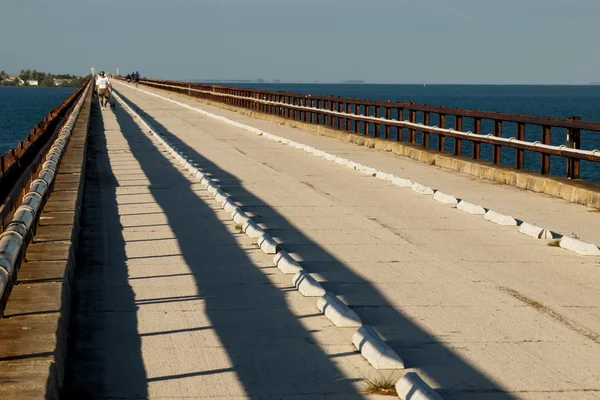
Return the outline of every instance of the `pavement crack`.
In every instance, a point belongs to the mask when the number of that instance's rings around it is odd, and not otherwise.
[[[301,181],[301,183],[312,189],[319,194],[323,195],[324,196],[331,196],[330,193],[327,192],[321,189],[316,187],[312,184],[308,182]]]
[[[416,244],[409,239],[406,235],[398,231],[393,227],[383,222],[377,218],[373,217],[368,217],[368,219],[397,236],[409,243],[416,246]]]
[[[566,318],[566,317],[541,303],[522,294],[517,291],[503,286],[498,286],[499,289],[536,310],[549,316],[575,332],[591,340],[600,345],[600,335],[577,323]]]

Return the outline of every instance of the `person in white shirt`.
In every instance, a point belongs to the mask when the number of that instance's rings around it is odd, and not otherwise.
[[[97,93],[99,97],[102,110],[105,110],[111,94],[112,89],[112,85],[108,77],[106,77],[104,71],[101,71],[98,76],[96,80]]]

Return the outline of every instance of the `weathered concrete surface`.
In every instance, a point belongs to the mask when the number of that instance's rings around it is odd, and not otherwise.
[[[154,139],[142,131],[129,114],[119,107],[114,111],[96,112],[91,136],[73,308],[74,322],[71,337],[68,382],[68,398],[170,399],[259,398],[271,399],[364,398],[362,378],[379,376],[352,348],[352,329],[338,329],[317,310],[316,299],[305,298],[292,287],[289,277],[272,265],[273,256],[263,253],[253,239],[235,229],[235,223],[197,180],[189,176]]]
[[[73,271],[75,267],[74,252],[77,243],[79,214],[83,189],[84,160],[86,151],[91,96],[90,92],[81,112],[62,160],[53,187],[53,191],[40,216],[40,223],[33,241],[28,247],[26,255],[27,262],[22,263],[18,276],[18,285],[14,288],[7,305],[4,319],[0,320],[0,399],[57,399],[63,384],[67,346],[67,333],[69,328],[71,283]]]
[[[142,85],[142,89],[169,96],[175,95],[179,99],[186,99],[189,104],[204,104],[206,110],[276,134],[352,160],[422,183],[457,197],[521,219],[529,216],[530,222],[567,235],[570,229],[578,229],[574,232],[585,240],[600,245],[600,230],[593,228],[593,222],[600,223],[600,193],[597,185],[522,171],[499,165],[491,165],[486,162],[441,154],[436,151],[423,149],[421,146],[362,137],[339,131],[235,107],[231,107],[148,87]],[[327,138],[333,138],[343,141],[347,145],[337,144]],[[540,193],[532,196],[528,190]],[[467,175],[456,174],[455,170]],[[408,157],[399,159],[398,155]],[[442,168],[431,168],[436,165]]]
[[[557,177],[551,177],[529,171],[519,170],[503,165],[494,165],[484,161],[477,160],[464,156],[457,156],[440,153],[432,149],[426,149],[417,144],[403,143],[351,134],[319,125],[312,124],[236,107],[210,101],[203,101],[203,103],[229,110],[251,117],[304,130],[358,145],[407,157],[420,162],[488,180],[498,183],[549,195],[575,203],[600,209],[600,190],[599,185],[586,182]],[[165,91],[153,88],[153,90]]]
[[[584,258],[520,234],[517,228],[499,226],[393,185],[244,131],[119,84],[124,96],[143,109],[153,126],[198,163],[260,224],[328,291],[343,299],[366,323],[376,328],[405,362],[446,398],[525,398],[529,399],[598,398],[600,389],[595,365],[600,362],[600,311],[600,272],[597,258]],[[256,120],[203,104],[201,108],[343,157],[422,182],[453,195],[529,221],[564,232],[576,230],[580,237],[592,241],[598,238],[597,215],[580,206],[506,186],[493,185],[400,158],[287,127]],[[178,100],[199,106],[198,102],[177,96]]]

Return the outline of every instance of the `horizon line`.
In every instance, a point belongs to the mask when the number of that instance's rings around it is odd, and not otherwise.
[[[453,85],[472,86],[600,86],[600,82],[593,81],[586,83],[450,83],[438,82],[434,83],[420,82],[377,82],[358,80],[354,80],[346,82],[342,81],[305,81],[301,80],[295,81],[286,81],[282,80],[278,82],[271,80],[266,80],[262,82],[255,79],[183,79],[183,81],[193,82],[222,83],[239,83],[262,84],[329,84],[360,85],[364,84],[375,85],[412,85],[439,86],[444,85],[449,86]]]

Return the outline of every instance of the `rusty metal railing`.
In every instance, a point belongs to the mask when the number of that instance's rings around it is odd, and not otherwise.
[[[581,133],[588,130],[590,135],[600,133],[600,122],[584,121],[577,117],[565,119],[460,109],[408,103],[399,103],[313,95],[171,81],[144,79],[140,83],[198,97],[208,100],[307,123],[320,125],[354,134],[407,143],[429,149],[477,160],[487,160],[494,164],[503,164],[519,169],[526,168],[525,156],[529,152],[537,153],[539,158],[539,172],[546,175],[551,173],[551,157],[558,157],[565,163],[565,175],[573,180],[581,177],[581,160],[590,161],[600,177],[600,149],[581,149]],[[503,149],[514,151],[514,157],[503,157]],[[488,153],[483,157],[484,146]],[[600,134],[597,140],[600,148]]]
[[[58,167],[86,95],[92,86],[89,79],[58,107],[53,110],[16,149],[9,151],[9,155],[2,158],[2,174],[0,178],[0,192],[3,197],[0,209],[1,227],[0,244],[0,316],[2,316],[12,288],[16,281],[19,268],[27,247],[33,237],[39,218],[40,212],[52,190],[54,180]]]

